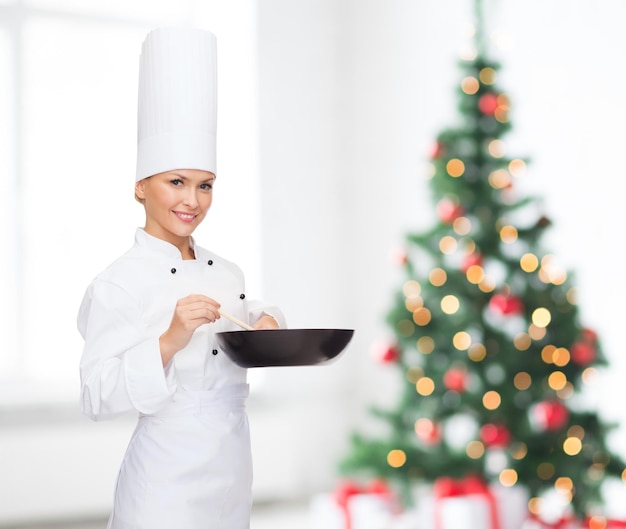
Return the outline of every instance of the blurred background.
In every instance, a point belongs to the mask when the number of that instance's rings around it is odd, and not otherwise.
[[[92,424],[78,409],[78,364],[82,344],[74,323],[82,295],[91,278],[132,244],[135,228],[143,223],[143,209],[133,200],[138,56],[146,31],[161,25],[190,23],[213,30],[218,40],[218,178],[213,209],[195,236],[202,245],[238,263],[246,272],[249,295],[279,304],[292,327],[354,327],[354,340],[339,361],[323,367],[252,370],[249,408],[255,463],[256,527],[261,527],[261,506],[275,505],[276,521],[296,511],[304,527],[309,498],[336,486],[338,460],[347,452],[349,433],[365,424],[370,404],[394,403],[396,375],[371,359],[372,347],[389,337],[384,318],[400,275],[395,260],[406,231],[429,227],[436,215],[428,194],[426,166],[437,132],[456,118],[457,61],[470,42],[473,4],[470,0],[196,0],[0,0],[0,248],[0,527],[106,519],[115,478],[134,420]],[[623,194],[626,106],[624,69],[626,4],[621,0],[484,0],[490,53],[501,62],[499,83],[511,96],[513,132],[507,136],[507,150],[531,160],[520,189],[542,196],[553,225],[544,243],[575,276],[582,319],[599,333],[611,365],[593,391],[604,417],[623,423],[624,337],[624,215]],[[624,430],[620,426],[612,443],[624,454]]]

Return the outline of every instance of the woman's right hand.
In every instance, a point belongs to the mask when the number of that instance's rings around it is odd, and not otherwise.
[[[220,304],[208,296],[197,294],[193,294],[178,300],[176,304],[171,322],[167,330],[160,336],[159,341],[163,365],[167,365],[174,355],[188,344],[195,330],[203,324],[212,323],[221,317],[219,312]]]

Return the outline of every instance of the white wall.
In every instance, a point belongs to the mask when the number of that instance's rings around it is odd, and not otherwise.
[[[372,403],[393,402],[395,373],[370,361],[370,345],[387,334],[383,319],[399,277],[392,258],[406,231],[429,225],[432,213],[422,167],[436,133],[455,119],[456,58],[467,41],[463,30],[472,10],[470,1],[362,0],[258,0],[258,21],[262,256],[264,297],[282,306],[292,327],[355,327],[355,338],[343,357],[329,367],[270,369],[263,374],[264,393],[251,397],[250,416],[254,443],[257,498],[289,498],[332,488],[336,461],[346,451],[349,431],[366,421],[366,409]],[[546,197],[546,211],[555,223],[547,245],[576,272],[583,317],[599,331],[614,367],[601,391],[604,412],[623,421],[625,417],[613,398],[626,369],[621,356],[622,305],[626,289],[620,270],[623,243],[621,198],[616,189],[624,177],[623,157],[625,106],[622,60],[626,37],[619,29],[626,7],[622,0],[487,1],[492,25],[507,46],[497,53],[503,64],[501,83],[515,103],[510,148],[534,159],[523,186]],[[33,516],[54,517],[105,513],[116,468],[132,424],[93,424],[80,420],[73,409],[60,421],[3,417],[10,428],[0,434],[0,522]]]
[[[434,218],[423,167],[436,133],[457,120],[455,89],[460,77],[456,61],[469,42],[466,27],[473,11],[473,2],[457,0],[431,2],[410,0],[316,1],[263,0],[259,3],[260,39],[261,163],[265,289],[285,308],[295,326],[331,325],[356,327],[355,340],[342,360],[330,368],[297,373],[289,385],[277,374],[273,380],[317,427],[315,437],[291,431],[281,446],[294,466],[314,475],[313,488],[332,487],[332,461],[344,453],[349,432],[366,421],[364,415],[371,403],[393,402],[396,374],[369,361],[370,344],[387,336],[383,320],[399,278],[392,257],[406,231],[424,229]],[[626,419],[618,396],[626,367],[622,358],[622,307],[626,286],[620,270],[623,240],[621,196],[616,187],[625,176],[623,153],[626,104],[622,92],[625,76],[621,62],[626,46],[626,36],[620,29],[626,10],[626,3],[615,1],[562,0],[517,2],[484,0],[486,20],[491,30],[494,56],[502,62],[499,82],[513,99],[513,132],[506,140],[511,153],[532,158],[528,173],[518,184],[523,193],[536,193],[545,198],[545,212],[554,222],[544,246],[576,275],[583,323],[598,330],[613,369],[588,391],[589,403],[600,402],[606,419]],[[322,441],[330,428],[339,442],[336,446]],[[615,449],[623,454],[623,431],[613,439]]]

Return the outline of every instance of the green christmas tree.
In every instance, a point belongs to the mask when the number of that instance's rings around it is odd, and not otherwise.
[[[581,324],[571,277],[541,245],[541,237],[551,225],[537,197],[522,197],[516,186],[527,165],[527,159],[506,156],[503,138],[510,129],[510,99],[497,84],[498,64],[487,57],[478,2],[474,57],[462,61],[458,94],[460,123],[439,133],[431,159],[432,173],[430,184],[438,221],[427,232],[407,234],[403,263],[404,279],[386,319],[396,339],[385,351],[384,361],[396,363],[402,384],[397,405],[393,410],[372,409],[372,413],[387,426],[385,437],[374,439],[359,433],[353,435],[351,451],[339,466],[344,474],[387,478],[406,492],[416,483],[431,483],[441,476],[458,477],[474,474],[506,486],[525,485],[531,496],[531,511],[545,492],[557,489],[568,498],[575,513],[581,515],[602,504],[601,486],[607,478],[623,476],[624,462],[607,447],[607,434],[614,425],[605,424],[595,411],[586,409],[581,394],[588,379],[606,362],[597,333]]]

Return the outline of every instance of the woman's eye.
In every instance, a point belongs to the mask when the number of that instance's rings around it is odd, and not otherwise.
[[[171,184],[177,186],[182,184],[183,183],[181,179],[173,179],[172,181],[171,179]]]
[[[211,190],[213,186],[211,183],[204,183],[200,185],[200,189],[205,190]]]

